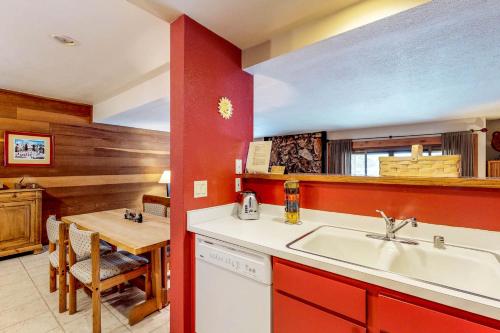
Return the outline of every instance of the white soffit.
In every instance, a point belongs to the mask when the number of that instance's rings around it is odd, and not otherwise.
[[[93,118],[94,122],[163,131],[170,131],[170,109],[169,104],[170,100],[169,96],[170,88],[170,72],[168,66],[150,79],[140,83],[108,99],[95,104],[93,108]]]
[[[500,24],[500,1],[476,0],[461,1],[447,0],[437,0],[341,34],[318,43],[253,66],[248,70],[255,75],[255,125],[254,132],[256,137],[321,130],[338,130],[426,122],[448,119],[480,117],[494,118],[500,116]]]
[[[176,17],[175,13],[184,13],[199,23],[243,49],[262,43],[278,32],[288,29],[292,27],[342,9],[360,2],[360,0],[236,0],[150,0],[128,0],[158,16],[171,19]]]

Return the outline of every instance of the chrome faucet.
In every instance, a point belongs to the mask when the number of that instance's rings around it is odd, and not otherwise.
[[[402,221],[397,224],[393,217],[388,217],[384,212],[380,210],[375,210],[380,214],[384,220],[386,224],[386,232],[385,236],[377,234],[368,234],[367,237],[384,240],[401,242],[402,243],[418,245],[418,242],[409,239],[399,238],[396,237],[396,232],[398,231],[410,223],[412,227],[417,227],[418,223],[415,217],[408,218]]]

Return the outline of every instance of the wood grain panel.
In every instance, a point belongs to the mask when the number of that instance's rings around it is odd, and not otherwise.
[[[319,174],[288,174],[284,175],[270,174],[245,174],[242,178],[249,179],[282,180],[296,180],[309,182],[328,183],[341,183],[364,184],[408,185],[411,186],[430,186],[480,188],[500,188],[500,178],[459,178],[419,177],[403,177],[381,176],[353,176],[341,175]]]
[[[0,167],[1,181],[10,186],[24,176],[26,182],[36,182],[46,188],[43,197],[43,221],[51,214],[56,214],[58,217],[126,207],[140,208],[142,195],[149,194],[164,195],[165,186],[157,183],[161,174],[170,164],[170,140],[169,133],[118,126],[91,123],[92,106],[77,104],[18,93],[0,90],[0,142],[4,141],[3,136],[5,130],[50,133],[55,137],[55,157],[54,166],[49,168],[23,167]],[[0,157],[4,152],[4,146],[0,143]],[[45,225],[43,231],[43,241],[46,242]]]
[[[415,144],[419,144],[425,146],[434,145],[432,146],[441,145],[441,136],[429,136],[427,137],[418,137],[402,138],[388,139],[366,140],[357,140],[353,141],[352,145],[354,150],[378,149],[397,148],[403,147],[408,148]]]
[[[44,188],[59,187],[89,186],[98,185],[124,184],[125,183],[129,184],[140,183],[157,183],[161,176],[161,174],[137,174],[133,175],[108,175],[86,176],[72,176],[50,177],[36,177],[28,176],[24,178],[24,181],[30,183],[36,183]],[[0,178],[0,182],[2,182],[9,187],[13,187],[13,184],[19,182],[21,178]]]
[[[48,133],[50,132],[50,124],[46,122],[35,121],[21,120],[14,119],[8,118],[0,118],[0,129],[2,132],[7,130],[11,130],[27,132]]]
[[[22,120],[27,120],[47,122],[51,123],[60,124],[89,124],[89,119],[86,117],[82,117],[77,115],[58,113],[47,111],[37,110],[22,108],[17,108],[17,119]]]
[[[0,103],[0,118],[9,118],[16,119],[17,117],[17,108],[15,105],[4,103]]]

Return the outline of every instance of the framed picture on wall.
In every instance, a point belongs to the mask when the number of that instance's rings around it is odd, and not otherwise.
[[[22,166],[28,166],[32,167],[43,166],[52,166],[54,158],[54,140],[52,135],[21,132],[16,132],[6,131],[4,138],[4,165],[17,167]]]

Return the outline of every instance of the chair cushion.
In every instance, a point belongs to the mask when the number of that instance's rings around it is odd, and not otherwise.
[[[56,220],[56,216],[54,215],[50,215],[46,222],[47,236],[49,240],[50,243],[57,243],[59,239],[59,225],[63,223],[62,222]]]
[[[142,257],[136,256],[125,251],[118,251],[105,255],[100,258],[100,280],[102,281],[138,268],[149,263],[149,261]],[[82,283],[89,284],[92,282],[92,259],[87,259],[76,263],[70,269],[71,274]]]
[[[144,203],[144,212],[154,215],[165,217],[167,217],[167,207],[164,205],[156,203]]]
[[[57,268],[59,267],[59,249],[58,247],[55,251],[49,254],[49,260],[52,267]],[[100,244],[100,251],[101,255],[106,254],[112,251],[112,249],[110,245],[105,242],[101,241]],[[89,258],[85,257],[81,257],[77,255],[76,258],[76,262],[81,261]],[[67,250],[66,264],[70,263],[69,262],[69,257],[68,252]]]

